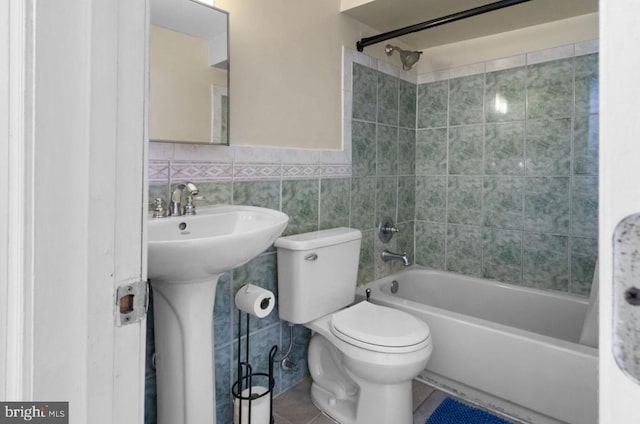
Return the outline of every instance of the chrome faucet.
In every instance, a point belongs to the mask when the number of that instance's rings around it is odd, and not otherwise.
[[[404,253],[404,252],[400,254],[389,251],[390,250],[385,249],[381,254],[383,261],[388,262],[386,261],[397,260],[402,261],[404,267],[405,266],[406,267],[411,265],[406,253]]]
[[[196,213],[195,206],[193,203],[193,196],[198,195],[199,190],[192,182],[188,182],[183,184],[179,184],[171,193],[170,206],[170,214],[174,216],[185,215],[193,215]],[[185,190],[188,194],[186,198],[186,205],[182,208],[182,197]]]

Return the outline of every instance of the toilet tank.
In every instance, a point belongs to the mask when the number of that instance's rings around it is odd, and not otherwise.
[[[359,230],[342,227],[282,237],[276,240],[278,267],[278,302],[279,316],[283,320],[298,324],[309,322],[347,306],[354,301],[360,250],[361,234]]]

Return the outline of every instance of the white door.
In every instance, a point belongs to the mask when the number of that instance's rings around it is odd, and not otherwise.
[[[0,221],[0,255],[0,400],[47,401],[69,401],[69,423],[128,424],[143,423],[145,320],[126,326],[118,326],[117,289],[146,279],[145,221],[145,89],[147,0],[10,0],[0,2],[0,170],[0,188],[3,192]]]
[[[599,239],[601,288],[600,317],[600,424],[615,424],[640,423],[640,386],[623,374],[614,361],[612,351],[612,236],[615,227],[620,220],[633,213],[640,212],[640,77],[640,57],[638,45],[640,38],[640,3],[636,0],[601,0],[600,5],[600,90],[601,94],[600,105],[600,235]]]

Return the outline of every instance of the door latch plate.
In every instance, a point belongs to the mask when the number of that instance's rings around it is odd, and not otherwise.
[[[145,317],[148,309],[148,302],[149,298],[148,291],[148,284],[145,280],[139,282],[131,283],[118,287],[117,291],[116,310],[116,321],[119,326],[127,325],[139,322]]]

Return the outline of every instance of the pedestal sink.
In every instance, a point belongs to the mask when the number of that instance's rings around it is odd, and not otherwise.
[[[156,349],[156,360],[158,424],[215,424],[215,379],[213,361],[213,307],[217,281],[222,274],[249,261],[267,249],[283,231],[288,221],[288,216],[275,210],[246,206],[229,206],[223,205],[198,210],[198,215],[168,217],[150,220],[148,224],[148,273],[153,291]]]

